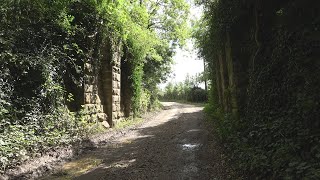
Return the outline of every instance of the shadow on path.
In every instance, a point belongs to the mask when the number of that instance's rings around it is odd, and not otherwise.
[[[202,179],[226,179],[223,166],[220,161],[219,154],[212,154],[212,152],[208,152],[208,143],[215,144],[210,139],[203,120],[203,115],[202,108],[198,108],[190,112],[182,113],[176,113],[168,120],[154,126],[142,127],[138,128],[131,133],[113,142],[109,142],[96,149],[88,149],[88,152],[83,155],[77,160],[84,164],[89,163],[88,167],[84,170],[80,168],[79,172],[75,173],[71,176],[66,172],[57,173],[50,179],[74,179],[85,180],[108,179]],[[65,165],[66,169],[74,169],[77,164],[70,163]]]

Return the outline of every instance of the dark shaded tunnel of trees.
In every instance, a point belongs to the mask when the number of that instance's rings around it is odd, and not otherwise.
[[[183,0],[139,0],[123,1],[93,0],[58,0],[54,1],[36,0],[2,0],[0,4],[0,174],[40,154],[51,150],[57,146],[67,146],[82,140],[92,133],[91,128],[97,126],[114,127],[122,119],[139,116],[144,113],[161,107],[159,99],[176,101],[207,102],[205,110],[208,119],[213,122],[215,131],[234,169],[241,175],[250,179],[320,179],[320,2],[316,0],[194,0],[192,6],[197,5],[203,9],[203,17],[197,21],[190,18],[190,2]],[[170,84],[162,92],[157,85],[166,81],[170,75],[176,48],[185,46],[187,38],[193,38],[199,57],[204,60],[205,72],[193,78],[187,77],[184,83]],[[201,82],[205,82],[205,88],[198,87]]]

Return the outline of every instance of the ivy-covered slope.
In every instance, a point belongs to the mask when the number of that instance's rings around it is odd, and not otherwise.
[[[218,127],[218,131],[226,145],[238,169],[250,176],[260,179],[268,178],[277,179],[320,179],[320,171],[320,68],[319,9],[320,5],[318,1],[305,1],[301,0],[287,1],[228,1],[222,0],[203,3],[206,10],[203,20],[199,24],[194,34],[200,49],[200,55],[209,63],[211,74],[211,102],[207,109]]]

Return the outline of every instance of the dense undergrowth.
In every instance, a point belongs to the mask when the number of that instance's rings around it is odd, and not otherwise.
[[[68,16],[64,16],[64,3],[55,3],[49,4],[37,2],[31,3],[27,1],[15,2],[17,1],[5,1],[1,3],[1,40],[0,47],[1,51],[0,58],[1,73],[0,82],[0,118],[1,122],[0,135],[0,158],[1,172],[31,157],[36,156],[54,146],[65,145],[80,139],[85,131],[85,123],[80,120],[75,113],[70,113],[65,106],[65,100],[72,100],[72,96],[67,93],[64,89],[65,80],[74,78],[73,84],[79,85],[78,63],[78,59],[85,57],[72,39]],[[79,31],[80,28],[74,31]]]
[[[198,27],[194,34],[200,49],[200,55],[207,61],[211,74],[211,86],[209,103],[205,109],[214,122],[216,130],[229,155],[231,163],[239,172],[249,178],[262,179],[320,179],[320,164],[319,97],[320,84],[319,73],[320,65],[318,60],[319,56],[319,40],[317,31],[319,27],[319,3],[315,1],[306,1],[300,0],[279,2],[275,1],[222,1],[210,1],[203,3],[205,10],[204,18],[199,22]]]
[[[188,34],[187,22],[189,6],[182,0],[166,1],[131,1],[121,0],[117,1],[103,0],[58,0],[54,1],[34,0],[10,0],[0,2],[0,172],[16,166],[30,157],[38,156],[56,146],[67,145],[83,138],[95,122],[89,122],[82,117],[83,111],[81,107],[84,72],[83,64],[87,61],[100,61],[104,45],[111,39],[118,39],[126,51],[123,59],[130,64],[129,69],[130,86],[127,90],[132,92],[132,109],[135,115],[151,109],[158,105],[156,85],[165,79],[169,73],[174,49],[177,45],[183,45],[184,41]],[[163,10],[161,6],[167,6]]]
[[[208,95],[207,90],[201,88],[201,87],[198,86],[205,81],[206,81],[204,74],[196,74],[195,76],[191,76],[191,78],[188,74],[187,76],[183,82],[175,83],[169,82],[162,91],[159,92],[160,98],[163,101],[174,101],[187,102],[191,102],[202,103],[207,102],[208,98]]]

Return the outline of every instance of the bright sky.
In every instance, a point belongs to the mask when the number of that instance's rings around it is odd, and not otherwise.
[[[203,60],[199,59],[194,48],[192,41],[190,39],[187,44],[187,49],[182,49],[180,48],[176,50],[176,54],[173,58],[175,63],[173,66],[173,78],[167,81],[177,82],[185,81],[184,80],[187,74],[191,75],[189,76],[194,76],[195,74],[203,72]]]
[[[160,85],[160,88],[164,88],[166,84],[169,82],[180,82],[184,81],[185,78],[188,73],[190,76],[194,76],[195,74],[203,72],[204,68],[203,67],[203,60],[198,58],[196,49],[194,48],[193,41],[189,40],[186,47],[182,49],[180,48],[176,49],[176,54],[173,58],[173,59],[175,63],[172,68],[172,73],[173,77],[169,79],[168,79],[167,83],[165,83]],[[202,12],[201,8],[192,6],[191,9],[191,16],[190,14],[191,19],[199,19],[201,16]]]

